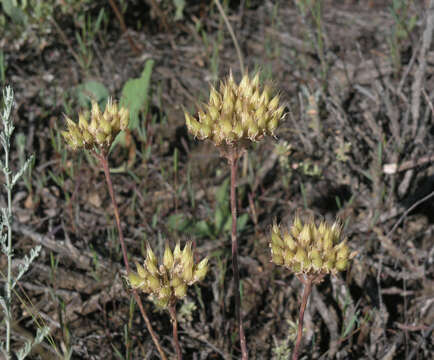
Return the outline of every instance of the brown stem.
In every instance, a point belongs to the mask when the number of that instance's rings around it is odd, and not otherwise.
[[[313,277],[307,276],[303,281],[300,277],[299,279],[303,282],[304,286],[304,289],[302,301],[300,309],[299,317],[298,330],[296,342],[292,357],[292,360],[297,360],[298,358],[298,354],[302,338],[303,326],[304,314],[307,304],[308,299],[310,295],[312,288]]]
[[[241,348],[242,360],[248,360],[248,354],[242,319],[241,317],[240,292],[240,282],[239,277],[238,256],[237,229],[237,220],[236,197],[236,188],[237,166],[239,156],[238,149],[234,147],[229,151],[228,158],[231,170],[231,202],[232,224],[232,263],[234,276],[235,304],[235,312],[237,321],[239,325],[240,346]]]
[[[175,347],[177,356],[177,360],[182,360],[182,354],[181,349],[178,338],[177,324],[176,309],[175,304],[173,304],[169,306],[169,311],[172,323],[173,331],[173,338],[175,343]]]
[[[114,0],[109,0],[109,3],[117,18],[120,24],[122,32],[125,34],[130,45],[130,46],[136,55],[140,55],[141,54],[141,50],[137,44],[134,41],[128,32],[127,29],[124,19],[117,6]]]
[[[99,154],[94,152],[94,154],[99,160],[103,168],[108,188],[112,202],[113,206],[119,238],[121,245],[124,263],[128,274],[130,272],[130,268],[125,244],[122,230],[120,220],[119,212],[114,193],[110,173],[107,155],[106,153]],[[139,307],[142,316],[145,322],[149,332],[160,355],[162,360],[167,360],[167,359],[162,349],[158,339],[153,329],[150,321],[147,315],[139,295],[135,289],[133,289],[133,295]]]

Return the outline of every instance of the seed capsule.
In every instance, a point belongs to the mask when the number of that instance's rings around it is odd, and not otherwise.
[[[297,215],[291,227],[291,233],[284,229],[282,233],[276,223],[272,226],[270,246],[271,248],[272,261],[278,265],[283,265],[297,274],[306,274],[311,275],[316,274],[321,275],[329,273],[335,273],[347,269],[349,261],[356,254],[351,254],[345,240],[341,241],[341,236],[340,227],[337,225],[330,226],[323,222],[317,227],[312,219],[304,225]],[[283,241],[279,234],[283,233]]]

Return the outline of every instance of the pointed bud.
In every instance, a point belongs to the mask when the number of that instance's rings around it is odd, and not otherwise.
[[[305,224],[301,232],[300,233],[298,238],[300,243],[303,247],[307,247],[310,245],[311,241],[311,230],[309,226],[309,224]]]
[[[174,293],[175,297],[177,297],[179,299],[184,298],[187,292],[187,285],[185,284],[181,284],[176,287],[175,286]]]
[[[182,252],[181,259],[182,264],[185,266],[189,266],[193,264],[193,256],[191,248],[192,244],[189,240],[185,246]]]
[[[174,289],[175,288],[184,282],[177,276],[174,276],[170,282],[170,287],[171,285]]]
[[[271,238],[271,242],[273,246],[278,246],[276,247],[282,248],[284,247],[284,243],[281,238],[277,232],[273,231],[272,230]],[[273,229],[274,231],[274,226],[273,225]]]
[[[202,281],[205,277],[207,273],[208,269],[208,258],[206,257],[198,264],[196,269],[194,272],[194,281]]]
[[[120,120],[119,119],[119,124],[120,130],[125,130],[128,128],[130,116],[129,114],[129,110],[126,108],[122,107],[119,112]]]
[[[294,251],[295,250],[297,245],[296,242],[289,232],[285,231],[284,234],[284,241],[286,246],[292,251]]]
[[[335,265],[335,266],[338,271],[342,271],[346,270],[347,266],[348,266],[348,262],[347,258],[343,259],[338,259]]]
[[[147,280],[134,273],[135,272],[130,272],[128,275],[128,279],[132,288],[136,289],[144,285],[146,281]]]
[[[303,227],[303,226],[299,217],[297,215],[294,220],[293,224],[291,228],[291,232],[295,239],[296,238],[297,238],[300,232],[302,231]]]
[[[169,286],[163,286],[165,287],[161,287],[158,291],[158,297],[159,299],[163,299],[170,298],[172,292]]]
[[[163,264],[165,268],[169,271],[171,269],[172,269],[174,262],[174,258],[171,250],[168,243],[166,243],[165,249],[163,257]]]
[[[190,283],[193,279],[193,266],[189,265],[185,266],[185,264],[181,275],[181,276],[186,283]]]
[[[173,252],[174,260],[176,261],[181,259],[181,253],[182,253],[180,249],[180,242],[178,241]]]
[[[213,121],[214,123],[219,118],[220,114],[218,108],[215,106],[212,105],[208,107],[208,113],[211,118]]]
[[[136,262],[135,265],[136,263],[137,272],[140,277],[145,278],[148,276],[148,273],[143,266]]]
[[[218,108],[220,105],[220,97],[218,93],[214,87],[211,87],[209,103]]]
[[[79,122],[78,126],[79,126],[81,130],[87,129],[88,127],[88,123],[86,117],[85,118],[84,114],[79,114]]]
[[[251,82],[251,86],[255,89],[258,89],[260,80],[259,77],[259,72],[257,72]]]
[[[155,276],[149,275],[147,278],[147,284],[149,288],[150,288],[152,292],[157,292],[160,288],[161,287],[159,279]]]
[[[282,265],[284,264],[284,260],[282,255],[280,254],[278,254],[272,253],[272,262],[273,262],[277,265]]]
[[[268,109],[272,112],[276,111],[278,107],[279,103],[279,96],[277,95],[269,102],[268,107]]]
[[[303,262],[307,261],[307,255],[305,251],[302,247],[298,247],[296,253],[294,257],[294,261],[295,260],[300,263],[305,263]]]

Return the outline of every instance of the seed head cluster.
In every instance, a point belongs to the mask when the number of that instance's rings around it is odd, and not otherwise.
[[[225,82],[221,82],[219,91],[212,87],[210,92],[209,103],[200,107],[197,119],[185,112],[186,125],[189,131],[196,137],[200,139],[210,139],[217,146],[224,144],[230,145],[243,140],[258,141],[265,135],[273,135],[284,112],[284,107],[279,105],[279,95],[271,96],[271,88],[267,85],[261,90],[258,72],[251,80],[247,74],[242,79],[239,85],[236,84],[231,73]]]
[[[193,254],[191,247],[191,241],[185,245],[182,251],[178,242],[173,253],[167,243],[163,257],[163,263],[159,265],[156,257],[150,246],[148,246],[146,259],[143,266],[136,262],[137,273],[131,272],[128,276],[131,286],[151,295],[157,305],[162,308],[166,308],[177,300],[183,298],[187,292],[187,287],[195,283],[204,279],[208,270],[208,257],[196,264],[194,263]]]
[[[351,254],[345,238],[345,240],[341,241],[341,226],[337,221],[331,226],[322,221],[317,228],[313,220],[303,224],[297,215],[293,224],[289,231],[286,230],[282,231],[277,224],[274,224],[271,231],[271,240],[270,245],[273,262],[278,265],[283,265],[292,271],[297,274],[326,274],[331,273],[335,274],[346,269],[350,259],[356,254]]]
[[[89,113],[80,113],[78,124],[66,116],[67,127],[67,131],[63,131],[62,134],[69,146],[74,150],[81,148],[92,149],[96,148],[108,150],[116,137],[120,131],[124,130],[128,127],[129,119],[129,111],[125,108],[118,108],[118,105],[109,99],[106,105],[104,112],[101,111],[97,102],[93,102],[89,120]]]

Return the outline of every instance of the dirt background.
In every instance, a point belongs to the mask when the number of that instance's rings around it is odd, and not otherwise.
[[[434,50],[432,43],[433,1],[323,1],[319,16],[313,1],[250,1],[226,3],[226,11],[241,48],[245,65],[251,73],[260,68],[266,81],[272,81],[288,111],[274,138],[268,138],[252,146],[240,163],[238,191],[239,215],[248,214],[248,220],[239,237],[243,316],[251,359],[287,359],[293,346],[302,285],[292,273],[271,263],[268,245],[272,221],[288,226],[297,211],[305,218],[341,219],[351,249],[359,252],[349,269],[315,287],[306,314],[302,359],[431,359],[433,352],[434,297],[433,266],[434,196],[433,150]],[[124,27],[107,1],[54,1],[50,13],[17,25],[4,12],[0,45],[4,54],[5,82],[15,89],[15,138],[22,142],[12,156],[17,169],[24,154],[36,154],[32,172],[21,181],[14,194],[15,270],[29,249],[40,243],[43,251],[20,283],[14,298],[14,347],[35,334],[35,329],[43,323],[51,328],[51,338],[33,350],[32,359],[58,359],[71,350],[71,359],[158,359],[158,353],[123,281],[124,271],[110,200],[102,171],[89,155],[67,151],[58,133],[65,127],[63,113],[75,119],[80,108],[76,88],[90,79],[103,83],[112,97],[119,99],[124,82],[141,74],[147,60],[154,60],[148,111],[139,117],[146,136],[132,130],[126,147],[117,147],[110,156],[114,185],[131,260],[142,261],[146,240],[161,255],[166,239],[172,244],[193,240],[197,257],[210,256],[210,271],[204,282],[190,290],[184,302],[178,304],[181,342],[185,359],[236,359],[240,357],[234,314],[229,231],[216,228],[213,236],[203,236],[193,225],[200,221],[213,225],[217,206],[222,206],[227,213],[227,199],[216,199],[230,170],[213,146],[190,137],[184,124],[183,107],[193,112],[196,102],[207,100],[210,83],[216,83],[232,70],[237,81],[241,78],[240,64],[229,32],[212,1],[187,1],[180,19],[175,18],[176,2],[151,0],[117,3]],[[175,358],[168,313],[157,311],[144,294],[146,310],[168,356]],[[95,20],[103,7],[105,16],[101,26],[81,49],[76,34],[83,34],[86,15]],[[1,255],[0,268],[4,275],[7,260]]]

